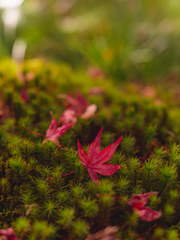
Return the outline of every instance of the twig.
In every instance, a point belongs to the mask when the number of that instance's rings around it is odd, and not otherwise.
[[[157,224],[156,223],[145,232],[139,235],[142,236],[151,231]]]

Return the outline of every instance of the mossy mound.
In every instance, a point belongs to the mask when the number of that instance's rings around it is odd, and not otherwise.
[[[117,226],[116,237],[120,239],[178,239],[180,209],[179,204],[180,143],[180,128],[178,108],[180,101],[173,91],[177,90],[175,85],[147,87],[133,82],[119,85],[115,85],[107,78],[92,78],[82,71],[75,72],[68,66],[61,63],[46,63],[40,60],[32,60],[19,65],[6,59],[0,65],[0,108],[1,112],[0,121],[0,190],[1,194],[0,205],[0,224],[1,228],[13,227],[19,238],[23,239],[86,239],[90,233],[92,239],[98,239],[93,234],[109,226]],[[57,120],[67,107],[67,101],[57,97],[60,94],[66,94],[70,93],[75,97],[79,91],[89,103],[98,105],[96,113],[88,119],[78,118],[76,124],[58,139],[63,146],[59,147],[52,141],[42,144],[43,138],[26,130],[23,125],[35,132],[45,134],[51,121],[51,110]],[[87,150],[89,144],[93,142],[102,126],[104,130],[101,142],[102,150],[123,135],[123,140],[110,161],[113,164],[122,164],[121,168],[114,174],[110,176],[99,175],[100,183],[94,183],[81,163],[77,149],[77,140],[79,139],[83,147]],[[131,210],[127,202],[131,195],[150,192],[158,191],[158,194],[151,197],[148,206],[153,209],[162,212],[162,216],[153,222],[146,222],[139,218],[136,212]],[[72,172],[75,173],[62,177],[58,177]],[[121,199],[110,197],[114,195],[121,197]]]

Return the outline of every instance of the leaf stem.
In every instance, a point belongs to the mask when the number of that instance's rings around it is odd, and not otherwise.
[[[25,124],[23,124],[23,127],[30,132],[34,134],[39,136],[46,137],[46,136],[42,134],[36,133],[32,131],[25,126]]]
[[[59,176],[57,177],[63,177],[69,175],[70,175],[76,172],[77,171],[73,171],[73,172]],[[49,178],[46,178],[46,180],[50,180],[55,178],[53,177]],[[87,168],[89,167],[85,167],[83,169]]]
[[[73,171],[73,172],[59,176],[57,177],[61,177],[65,176],[70,175],[76,172],[77,171]],[[46,178],[46,180],[50,180],[55,178],[53,177],[49,178]]]
[[[156,223],[146,231],[145,232],[140,234],[140,236],[144,236],[144,235],[152,230],[157,224]]]

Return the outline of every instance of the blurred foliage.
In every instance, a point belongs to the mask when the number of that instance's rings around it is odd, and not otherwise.
[[[72,67],[87,67],[93,65],[97,66],[115,79],[119,81],[130,79],[140,79],[145,81],[161,80],[161,78],[178,78],[179,74],[179,59],[180,51],[178,47],[179,41],[179,30],[180,19],[178,9],[180,3],[176,0],[158,0],[154,2],[150,0],[98,0],[45,0],[41,1],[31,0],[25,0],[20,7],[21,13],[21,17],[16,29],[8,31],[1,18],[1,34],[0,41],[1,57],[10,56],[12,51],[13,45],[17,39],[22,39],[27,43],[26,58],[40,57],[68,62]]]

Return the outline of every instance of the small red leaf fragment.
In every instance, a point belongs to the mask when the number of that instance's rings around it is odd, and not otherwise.
[[[6,229],[1,229],[0,232],[0,236],[4,235],[2,236],[6,237],[2,239],[6,240],[21,240],[17,238],[16,239],[16,235],[13,229],[12,228],[8,228]],[[1,240],[1,236],[0,238]]]
[[[157,194],[159,192],[152,192],[143,194],[132,195],[128,202],[129,205],[133,211],[136,211],[140,218],[141,217],[143,220],[148,221],[152,221],[160,217],[161,217],[162,213],[159,211],[155,211],[148,207],[144,207],[144,206],[148,201],[151,195]]]
[[[148,221],[149,221],[149,222],[159,218],[160,216],[161,218],[162,213],[159,211],[155,211],[148,207],[143,207],[138,210],[138,214],[143,220]]]
[[[63,113],[61,117],[59,118],[58,122],[58,126],[62,124],[63,125],[67,125],[71,123],[72,123],[73,126],[76,122],[77,120],[77,118],[75,116],[75,111],[70,109],[66,109]]]
[[[81,116],[81,118],[86,119],[87,119],[95,114],[95,113],[97,109],[97,105],[96,104],[92,104],[88,106],[85,110],[85,111]]]

